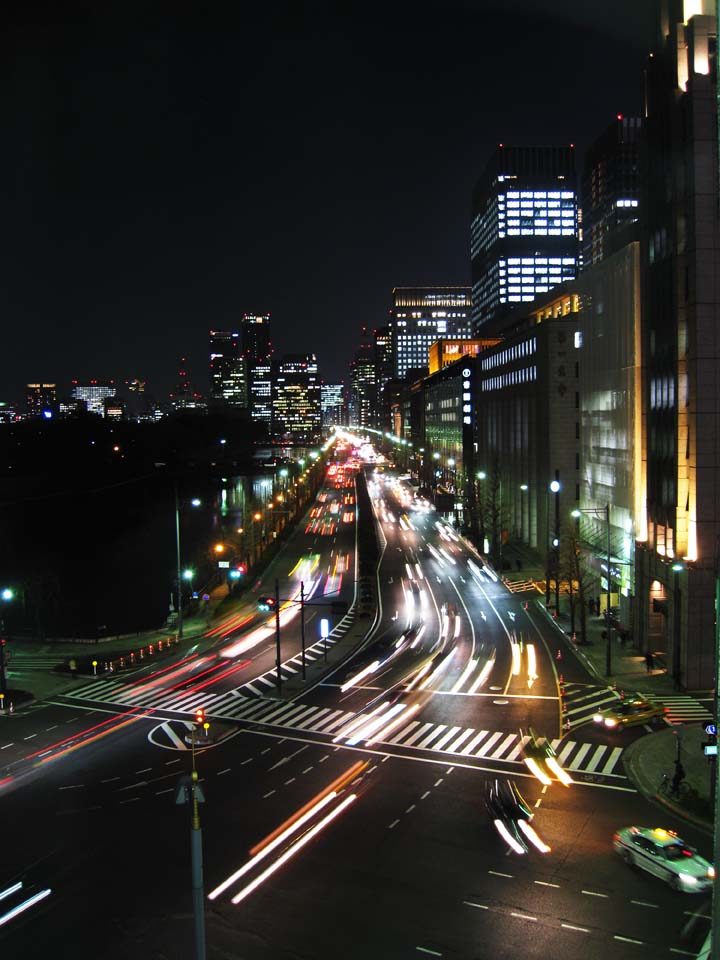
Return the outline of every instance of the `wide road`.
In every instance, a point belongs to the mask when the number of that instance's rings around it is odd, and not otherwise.
[[[611,851],[613,830],[628,823],[673,826],[707,855],[709,839],[667,817],[637,794],[623,773],[621,750],[634,734],[605,736],[583,725],[584,712],[611,695],[569,661],[563,668],[582,692],[567,732],[557,684],[553,629],[533,604],[508,592],[433,513],[403,503],[403,493],[384,484],[375,507],[388,544],[379,574],[382,620],[374,642],[353,664],[294,702],[281,704],[244,696],[238,716],[222,725],[228,736],[196,757],[206,801],[201,807],[205,866],[208,954],[210,958],[443,957],[545,957],[550,949],[570,958],[691,956],[680,931],[702,899],[676,894],[658,880],[630,869]],[[190,770],[185,717],[149,700],[143,710],[120,714],[112,704],[60,703],[3,725],[0,752],[8,767],[1,797],[5,824],[0,893],[22,879],[24,887],[5,898],[8,907],[35,893],[52,892],[0,928],[0,944],[10,957],[151,958],[193,956],[188,806],[174,803],[177,776]],[[513,779],[536,815],[532,824],[551,852],[511,853],[484,808],[486,786],[496,778]],[[550,739],[575,783],[541,785],[522,762],[527,727]],[[378,666],[347,688],[348,681],[377,662]]]

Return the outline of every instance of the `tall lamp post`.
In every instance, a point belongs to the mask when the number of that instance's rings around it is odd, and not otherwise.
[[[178,629],[177,634],[178,640],[183,639],[182,598],[182,579],[181,558],[180,535],[180,500],[177,479],[174,485],[176,552],[177,594],[176,600]],[[190,502],[193,507],[197,507],[201,505],[201,501],[197,498],[193,498]]]
[[[560,536],[560,504],[559,497],[561,486],[559,479],[559,470],[555,470],[555,479],[551,481],[549,489],[554,495],[554,510],[555,514],[554,521],[554,531],[552,540],[555,583],[555,608],[559,613],[559,558]],[[549,576],[546,585],[546,604],[549,603],[550,593]]]
[[[6,661],[5,654],[5,646],[6,642],[4,617],[0,617],[0,710],[4,710],[6,705],[7,693]],[[11,602],[14,598],[14,591],[6,586],[0,593],[0,598],[5,603]]]

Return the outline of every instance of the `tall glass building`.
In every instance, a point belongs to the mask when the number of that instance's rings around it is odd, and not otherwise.
[[[319,438],[321,431],[321,384],[315,354],[286,354],[277,366],[273,384],[272,407],[273,411],[272,432],[276,440],[284,442],[314,442]]]
[[[222,331],[210,330],[210,399],[225,404],[230,407],[243,409],[248,407],[248,396],[245,358],[241,354],[241,340],[240,333],[236,331]]]
[[[532,301],[558,284],[576,277],[578,270],[578,248],[579,226],[574,147],[543,146],[517,147],[500,145],[488,163],[474,190],[471,226],[472,298],[472,324],[475,337],[484,325],[512,311],[519,303]]]
[[[242,355],[245,361],[248,384],[248,394],[251,419],[264,425],[269,432],[272,419],[272,345],[270,339],[270,315],[244,314],[242,321]]]

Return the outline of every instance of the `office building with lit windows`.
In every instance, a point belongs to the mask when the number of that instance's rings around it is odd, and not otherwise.
[[[273,351],[270,335],[270,314],[262,315],[244,314],[242,321],[242,355],[245,361],[248,387],[248,396],[251,419],[263,425],[268,432],[271,426],[273,410],[272,383],[272,355]]]
[[[640,172],[640,144],[642,132],[642,118],[618,116],[590,147],[584,156],[582,187],[582,265],[584,270],[604,259],[633,239],[628,230],[639,218]]]
[[[26,414],[28,418],[45,416],[48,414],[53,415],[57,409],[57,388],[55,383],[30,383],[26,385]]]
[[[362,337],[361,342],[350,364],[350,385],[348,402],[350,427],[361,428],[376,428],[378,424],[377,393],[377,377],[374,345],[369,336],[366,328],[362,328]]]
[[[410,371],[427,372],[429,347],[439,338],[471,339],[470,307],[470,289],[466,287],[444,287],[394,288],[392,294],[393,301],[390,313],[391,359],[394,379],[404,379]]]
[[[97,380],[91,380],[83,383],[73,379],[71,387],[71,398],[75,401],[82,401],[88,413],[104,416],[105,412],[104,401],[116,397],[117,391],[115,384],[111,381],[105,382]]]
[[[345,384],[341,383],[321,383],[321,402],[322,426],[329,429],[333,426],[347,426],[347,412],[345,398]]]
[[[272,409],[272,435],[278,442],[305,443],[314,443],[321,435],[321,387],[316,356],[312,354],[286,354],[277,365],[273,380]]]
[[[578,209],[574,150],[572,146],[543,146],[519,147],[500,145],[486,167],[474,190],[471,225],[472,299],[472,326],[474,335],[479,337],[481,328],[513,311],[521,303],[531,302],[562,282],[574,279],[578,271]]]
[[[248,405],[248,395],[245,359],[242,355],[240,331],[220,331],[210,330],[210,400],[235,409],[246,409]]]

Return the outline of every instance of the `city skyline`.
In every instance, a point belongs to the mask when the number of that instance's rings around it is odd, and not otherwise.
[[[579,14],[566,4],[515,5],[479,10],[458,2],[451,17],[436,19],[430,6],[413,7],[412,20],[401,3],[380,17],[373,5],[339,11],[323,6],[298,16],[210,12],[200,27],[191,17],[133,19],[115,7],[81,18],[25,20],[21,14],[4,13],[11,74],[5,180],[12,185],[6,208],[4,314],[15,335],[0,367],[1,396],[20,396],[27,381],[144,376],[160,396],[171,392],[178,355],[202,372],[207,328],[232,329],[244,312],[271,313],[281,352],[314,352],[327,380],[345,378],[352,351],[338,332],[383,325],[393,287],[470,283],[468,241],[471,188],[499,140],[521,144],[576,142],[578,157],[617,112],[637,113],[640,106],[639,68],[652,39],[642,7],[615,24],[607,6]],[[574,83],[567,84],[567,62],[550,57],[538,77],[535,44],[573,52]],[[469,38],[479,26],[497,37],[492,54],[477,49]],[[438,52],[431,58],[395,57],[394,44]],[[610,41],[619,53],[602,77],[596,68]],[[257,38],[252,54],[235,50],[234,36]],[[199,65],[191,81],[177,68],[184,59]],[[499,99],[490,81],[502,73],[507,93]],[[524,13],[527,29],[516,31],[517,15]],[[410,160],[404,148],[409,139],[416,144]]]

